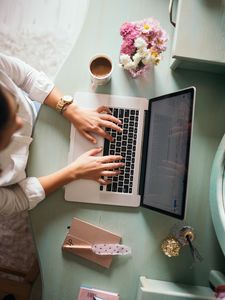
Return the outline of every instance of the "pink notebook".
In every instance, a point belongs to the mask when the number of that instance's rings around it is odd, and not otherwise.
[[[94,300],[92,299],[101,300],[119,300],[119,295],[116,293],[114,293],[97,289],[86,287],[80,287],[79,295],[77,300]]]
[[[120,243],[121,237],[111,232],[99,227],[84,221],[77,218],[73,218],[71,226],[64,241],[62,248],[65,251],[67,251],[79,256],[96,263],[106,268],[110,267],[112,260],[112,255],[106,256],[97,255],[91,251],[93,250],[87,249],[76,249],[66,248],[63,246],[68,245],[89,245],[105,243]]]

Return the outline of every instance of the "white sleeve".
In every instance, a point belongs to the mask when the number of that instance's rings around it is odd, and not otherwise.
[[[53,82],[42,72],[37,71],[29,65],[17,58],[5,55],[0,52],[0,69],[5,72],[12,81],[19,87],[28,94],[30,99],[35,100],[42,103],[52,90],[54,86]]]
[[[43,189],[38,179],[33,177],[22,180],[19,184],[15,184],[7,187],[0,187],[0,215],[12,215],[19,212],[30,209],[34,208],[37,204],[45,198],[45,194]]]
[[[28,199],[29,201],[29,209],[32,209],[40,202],[45,198],[45,192],[42,186],[39,181],[36,177],[27,177],[18,183],[21,188]]]

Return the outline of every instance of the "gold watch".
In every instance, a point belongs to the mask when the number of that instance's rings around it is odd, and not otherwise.
[[[66,108],[66,107],[72,103],[73,103],[73,99],[74,100],[72,96],[68,95],[66,95],[61,98],[59,100],[56,105],[56,110],[60,113],[62,114]]]

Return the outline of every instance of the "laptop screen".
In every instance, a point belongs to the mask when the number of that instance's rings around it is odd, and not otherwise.
[[[189,159],[190,145],[192,129],[192,122],[194,103],[194,98],[195,88],[190,88],[152,99],[150,105],[150,115],[148,133],[148,139],[144,188],[142,199],[142,206],[170,215],[176,218],[183,219],[185,212],[186,192],[187,186]]]

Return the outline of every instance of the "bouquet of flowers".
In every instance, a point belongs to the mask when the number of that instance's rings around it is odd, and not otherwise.
[[[120,50],[120,63],[124,69],[128,70],[134,78],[142,74],[153,65],[157,65],[161,59],[161,53],[166,50],[167,43],[168,37],[166,32],[160,27],[160,23],[154,18],[149,18],[140,21],[134,22],[126,22],[121,26],[120,31],[120,35],[122,36],[123,40]]]

